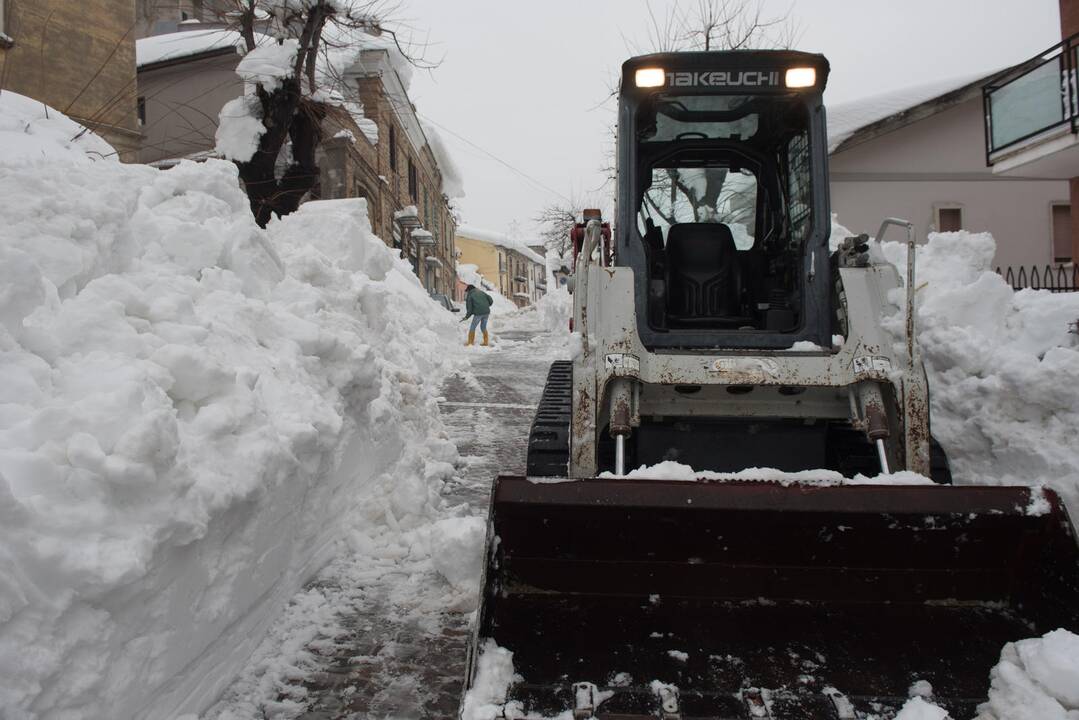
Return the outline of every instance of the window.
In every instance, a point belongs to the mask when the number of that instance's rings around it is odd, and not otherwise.
[[[748,168],[735,170],[725,167],[684,167],[666,166],[652,168],[650,184],[643,197],[640,214],[643,235],[646,230],[645,220],[649,219],[666,234],[671,226],[682,223],[721,223],[730,227],[736,247],[742,251],[751,248],[754,244],[758,186],[755,174]]]
[[[633,176],[639,236],[643,246],[649,291],[647,321],[654,330],[684,330],[719,329],[737,331],[797,332],[802,326],[807,294],[802,272],[805,244],[814,238],[811,119],[805,100],[800,95],[685,95],[660,93],[637,108],[631,133],[636,140],[629,169]]]
[[[146,97],[137,97],[137,117],[139,127],[146,125]]]
[[[418,199],[418,182],[417,171],[412,159],[408,158],[408,194],[414,202]]]
[[[1054,262],[1061,263],[1067,263],[1073,261],[1072,250],[1072,226],[1070,205],[1063,203],[1055,203],[1051,205],[1052,221],[1052,237]]]
[[[391,124],[389,135],[389,164],[391,170],[396,171],[398,166],[397,159],[397,147],[395,127]]]
[[[937,217],[937,232],[955,232],[961,230],[963,226],[962,209],[959,207],[938,207],[936,211]]]
[[[788,142],[788,193],[787,197],[789,222],[791,226],[792,234],[795,238],[805,239],[811,229],[812,205],[810,190],[811,177],[810,172],[810,152],[807,134],[799,134]]]

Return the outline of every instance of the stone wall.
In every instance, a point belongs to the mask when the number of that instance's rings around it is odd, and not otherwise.
[[[118,150],[123,160],[135,161],[140,134],[136,113],[135,0],[5,0],[4,31],[13,41],[8,48],[0,48],[0,80],[2,87],[47,103],[97,132]]]

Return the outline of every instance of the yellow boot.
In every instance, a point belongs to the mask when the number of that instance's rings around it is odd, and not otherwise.
[[[483,346],[488,346],[489,344],[489,337],[488,333],[486,330],[482,331],[483,337],[482,347]]]
[[[468,334],[467,340],[465,344],[466,346],[470,346],[474,344],[475,336],[475,332],[471,330]]]

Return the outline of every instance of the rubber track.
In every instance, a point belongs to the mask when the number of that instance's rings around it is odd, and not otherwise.
[[[555,361],[550,367],[541,399],[529,433],[526,467],[526,472],[528,476],[564,477],[568,476],[570,422],[572,401],[572,361]]]

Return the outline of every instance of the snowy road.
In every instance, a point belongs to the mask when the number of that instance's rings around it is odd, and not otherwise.
[[[447,718],[457,715],[471,608],[447,606],[447,582],[431,568],[398,557],[372,563],[371,558],[344,558],[333,564],[305,593],[313,598],[306,622],[320,623],[312,614],[324,613],[323,626],[300,652],[304,659],[291,682],[269,681],[272,675],[289,677],[289,672],[250,673],[234,687],[211,716],[224,720],[282,716],[307,720],[362,720]],[[451,439],[457,444],[462,463],[455,477],[445,485],[443,496],[450,505],[466,507],[465,514],[485,516],[492,479],[499,473],[523,473],[527,433],[552,356],[557,353],[539,327],[524,327],[535,315],[497,334],[497,347],[466,350],[472,368],[449,378],[443,385],[439,407]],[[298,616],[293,625],[303,633],[303,593],[286,614]],[[283,655],[297,655],[297,648],[288,648],[298,634],[283,630],[280,639]],[[279,707],[270,699],[274,695],[283,703]]]

